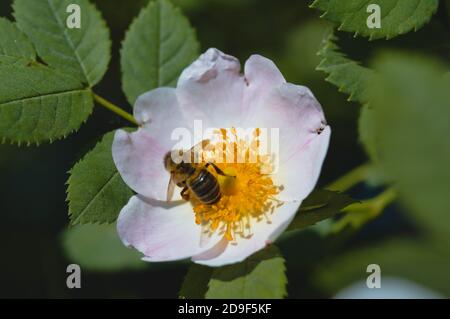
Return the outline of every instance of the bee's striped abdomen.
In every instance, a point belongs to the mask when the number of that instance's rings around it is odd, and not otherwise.
[[[188,185],[191,190],[202,203],[210,205],[216,203],[221,197],[220,187],[217,180],[214,175],[205,169],[202,169],[195,178],[189,181],[189,185]]]

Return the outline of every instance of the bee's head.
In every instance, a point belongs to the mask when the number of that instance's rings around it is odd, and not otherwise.
[[[174,163],[171,156],[171,152],[169,152],[165,155],[164,160],[164,166],[167,171],[172,171],[174,167]]]
[[[164,160],[164,167],[165,167],[167,171],[172,172],[176,167],[179,163],[175,161],[174,162],[173,156],[176,156],[177,153],[179,158],[180,158],[180,163],[182,160],[182,151],[179,151],[174,153],[170,151],[165,155]]]

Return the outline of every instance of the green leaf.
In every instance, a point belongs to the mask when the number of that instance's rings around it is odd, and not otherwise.
[[[287,293],[286,288],[287,280],[285,272],[285,261],[276,247],[272,245],[251,256],[241,263],[215,268],[209,283],[209,288],[206,294],[206,298],[231,299],[229,298],[244,299],[252,299],[259,298],[264,299],[268,298],[276,299],[285,297]]]
[[[379,0],[375,2],[371,2],[366,0],[315,0],[311,6],[324,12],[322,17],[339,24],[339,30],[349,32],[373,39],[385,38],[390,39],[399,35],[404,34],[412,30],[416,31],[428,22],[437,10],[439,2],[438,0]],[[367,25],[367,19],[372,14],[367,12],[368,5],[372,3],[378,4],[381,9],[381,28],[374,28],[370,29]]]
[[[367,102],[366,93],[368,83],[374,72],[368,68],[362,66],[357,62],[350,59],[344,54],[338,50],[339,48],[336,44],[337,39],[331,32],[324,40],[322,49],[318,53],[322,60],[317,69],[328,74],[327,81],[338,87],[340,92],[343,92],[349,95],[348,101],[357,101],[363,103]]]
[[[114,136],[114,131],[106,134],[93,150],[86,154],[83,159],[76,164],[70,171],[70,176],[68,180],[67,197],[69,204],[69,214],[72,225],[87,223],[110,223],[116,220],[121,210],[129,200],[133,193],[123,181],[115,166],[112,156],[112,144]]]
[[[213,271],[213,268],[208,267],[196,264],[192,264],[190,267],[181,287],[179,295],[181,299],[203,299],[207,291],[209,282]]]
[[[109,31],[99,12],[88,0],[48,0],[42,1],[14,0],[14,15],[20,28],[25,32],[34,44],[39,56],[50,66],[61,70],[73,76],[83,83],[91,87],[98,83],[104,75],[110,60],[110,54],[111,42],[109,38]],[[81,28],[68,29],[66,22],[71,13],[67,13],[67,7],[71,4],[79,4],[81,11]]]
[[[333,191],[325,190],[315,190],[305,199],[301,206],[299,211],[287,230],[289,231],[294,230],[299,230],[304,229],[326,219],[333,217],[344,208],[353,203],[358,202],[345,194]]]
[[[0,17],[0,32],[2,35],[0,39],[0,64],[21,65],[26,65],[36,60],[36,54],[32,44],[26,36],[26,35],[19,30],[14,23],[5,18]]]
[[[121,62],[123,75],[122,79],[124,91],[130,104],[134,104],[138,96],[152,89],[163,86],[174,86],[183,69],[187,67],[198,55],[199,47],[195,33],[188,21],[179,10],[174,8],[168,1],[159,0],[149,4],[134,21],[126,35],[121,53]]]
[[[135,250],[125,247],[118,237],[115,224],[107,225],[91,225],[76,226],[65,231],[63,235],[62,242],[65,253],[71,261],[80,265],[84,269],[92,271],[111,271],[136,270],[145,268],[147,264],[140,259],[141,255]]]
[[[429,231],[429,235],[438,236],[443,239],[450,240],[450,202],[448,194],[450,187],[450,146],[448,139],[450,128],[448,120],[450,116],[450,81],[446,80],[442,74],[449,68],[433,59],[392,52],[379,55],[375,61],[375,66],[379,74],[370,84],[371,107],[373,104],[373,119],[375,136],[373,146],[377,151],[380,170],[393,181],[399,192],[401,202],[413,213],[419,224]]]
[[[92,111],[93,102],[90,90],[84,89],[81,83],[72,78],[68,77],[42,65],[35,64],[30,66],[0,65],[0,78],[5,79],[0,87],[0,139],[7,140],[18,143],[39,143],[43,141],[50,141],[64,137],[77,129],[88,117]]]

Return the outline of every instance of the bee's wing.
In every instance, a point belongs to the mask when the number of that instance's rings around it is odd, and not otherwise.
[[[191,148],[190,151],[192,151],[200,146],[202,147],[200,148],[205,148],[210,144],[210,140],[208,139],[204,139],[206,140],[203,140],[198,143]]]
[[[189,159],[190,161],[190,163],[197,163],[201,162],[195,157],[199,154],[198,150],[206,150],[210,143],[210,141],[209,139],[205,139],[194,145],[189,151],[185,152],[185,159]]]
[[[166,198],[167,202],[171,201],[172,198],[174,193],[175,185],[176,185],[173,178],[173,174],[170,174],[170,178],[167,189],[167,196]]]

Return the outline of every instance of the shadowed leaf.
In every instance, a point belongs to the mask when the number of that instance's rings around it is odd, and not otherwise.
[[[304,200],[297,214],[287,230],[289,231],[294,230],[299,230],[304,229],[317,223],[332,217],[339,213],[344,208],[353,203],[358,202],[345,194],[333,191],[325,190],[315,190]]]
[[[286,296],[286,288],[287,280],[285,272],[285,261],[276,247],[272,245],[260,251],[249,257],[244,262],[218,268],[214,268],[207,293],[205,298],[215,298],[222,299],[235,298],[239,299],[272,298],[282,298]]]
[[[210,280],[213,270],[213,268],[208,267],[196,264],[192,264],[190,267],[181,287],[179,294],[180,298],[187,299],[204,299],[205,295],[208,288],[208,283]]]

